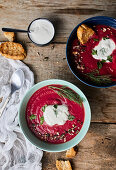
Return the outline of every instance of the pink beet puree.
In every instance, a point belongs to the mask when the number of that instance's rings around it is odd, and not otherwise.
[[[27,123],[32,132],[40,139],[44,141],[52,143],[57,144],[63,143],[68,141],[75,137],[79,132],[81,129],[83,125],[85,113],[83,104],[81,105],[75,102],[63,97],[60,97],[57,93],[57,92],[49,88],[49,86],[44,86],[46,87],[43,87],[38,90],[33,94],[28,102],[26,110],[26,115]],[[43,115],[42,107],[46,105],[57,105],[55,104],[60,105],[64,104],[68,106],[69,113],[74,116],[74,120],[67,120],[64,125],[60,125],[56,124],[52,126],[49,126],[45,121],[44,122],[42,117]],[[52,85],[60,88],[63,85]]]
[[[71,50],[72,60],[74,62],[75,68],[76,71],[82,73],[87,79],[88,77],[88,76],[86,77],[86,73],[95,72],[93,71],[99,70],[96,72],[98,76],[99,75],[104,75],[111,76],[111,81],[116,81],[116,47],[115,49],[112,53],[111,55],[111,59],[112,61],[107,63],[107,62],[102,63],[102,67],[100,68],[98,68],[98,62],[101,61],[93,58],[92,53],[92,49],[93,49],[99,44],[100,40],[104,38],[108,39],[112,39],[115,43],[116,45],[116,30],[108,26],[102,25],[96,25],[98,26],[94,26],[93,29],[95,32],[95,34],[90,38],[86,44],[82,45],[81,46],[77,38],[73,41]],[[99,74],[98,72],[99,71]]]

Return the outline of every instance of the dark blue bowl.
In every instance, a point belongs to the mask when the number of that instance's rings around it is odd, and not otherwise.
[[[86,24],[91,27],[91,26],[96,25],[106,25],[111,26],[111,27],[116,29],[116,19],[110,17],[102,16],[98,16],[90,18],[86,20],[85,20],[76,26],[71,33],[68,39],[66,47],[66,54],[67,62],[69,67],[72,72],[79,80],[87,85],[98,88],[104,88],[114,86],[116,85],[116,82],[114,82],[106,84],[102,84],[98,85],[93,82],[89,80],[85,80],[85,78],[75,70],[75,68],[71,58],[70,49],[73,41],[77,36],[77,28],[82,24]]]

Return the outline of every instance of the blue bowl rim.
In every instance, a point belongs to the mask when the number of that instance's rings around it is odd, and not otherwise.
[[[27,91],[22,100],[20,104],[19,111],[18,110],[19,124],[21,129],[23,133],[26,138],[27,139],[34,145],[40,149],[44,151],[51,152],[61,152],[71,148],[78,144],[86,135],[89,129],[91,121],[91,110],[88,100],[85,95],[80,89],[81,88],[79,88],[73,84],[67,81],[59,79],[48,79],[50,80],[45,80],[40,82],[36,84]],[[21,119],[21,114],[20,116],[21,111],[21,107],[22,107],[26,97],[30,92],[31,94],[31,91],[33,91],[31,97],[35,92],[35,90],[34,90],[38,85],[39,83],[40,85],[40,86],[45,83],[47,83],[46,85],[52,84],[52,82],[55,82],[55,81],[59,82],[57,83],[56,84],[60,83],[58,84],[62,83],[60,84],[64,83],[68,84],[69,88],[73,88],[71,89],[75,88],[77,92],[78,91],[86,100],[85,101],[86,103],[85,104],[88,109],[89,117],[85,116],[86,120],[85,118],[84,123],[80,131],[74,138],[69,141],[65,143],[62,143],[65,144],[75,139],[78,134],[82,134],[80,133],[82,130],[82,128],[84,132],[84,136],[83,134],[79,139],[77,143],[75,142],[74,144],[70,144],[70,147],[68,147],[64,149],[56,150],[52,150],[52,151],[48,149],[43,149],[43,148],[38,146],[36,143],[37,142],[32,141],[27,134],[26,134],[22,125],[22,122],[20,121]],[[63,145],[61,144],[52,144],[55,145],[60,145],[58,146]],[[84,131],[84,129],[86,125],[86,129]],[[43,86],[42,87],[46,86],[45,85]],[[54,84],[56,83],[53,83]],[[29,102],[29,99],[28,100]],[[86,110],[85,111],[86,113]],[[88,124],[85,124],[86,123]]]
[[[88,83],[85,81],[84,81],[77,76],[73,71],[69,63],[68,58],[67,49],[68,51],[68,43],[70,39],[73,32],[82,24],[86,22],[92,20],[90,19],[95,20],[93,19],[97,20],[95,19],[101,19],[101,18],[106,20],[108,20],[106,19],[111,20],[116,22],[116,19],[112,17],[104,16],[97,16],[95,17],[91,17],[85,20],[80,23],[73,29],[68,38],[66,45],[66,57],[68,65],[71,71],[75,77],[83,83],[91,87],[100,88],[106,88],[116,86],[116,84],[114,84],[103,86],[92,85]]]

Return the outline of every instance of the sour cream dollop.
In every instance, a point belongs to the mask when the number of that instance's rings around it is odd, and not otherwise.
[[[100,60],[106,60],[106,62],[109,62],[107,59],[108,56],[110,56],[116,47],[116,46],[115,42],[111,39],[102,39],[97,46],[96,45],[94,49],[93,49],[95,53],[92,54],[93,58]]]
[[[48,105],[45,110],[44,115],[44,120],[48,125],[52,126],[56,124],[60,125],[64,125],[65,123],[68,119],[69,111],[68,112],[68,107],[65,105],[58,105],[56,109],[54,106],[55,105]]]

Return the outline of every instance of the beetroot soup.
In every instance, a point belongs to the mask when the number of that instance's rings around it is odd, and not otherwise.
[[[72,63],[73,61],[74,67],[76,72],[80,74],[87,80],[89,80],[97,84],[103,84],[110,83],[116,81],[116,30],[108,26],[102,25],[97,25],[92,27],[95,32],[94,35],[88,40],[86,44],[83,45],[79,43],[79,41],[76,37],[72,44],[71,51]]]
[[[38,90],[33,94],[28,102],[26,110],[26,118],[28,125],[28,126],[35,135],[40,139],[44,141],[52,143],[57,144],[63,143],[68,141],[75,137],[79,132],[81,129],[83,125],[85,113],[84,108],[81,97],[71,89],[65,86],[61,85],[50,85],[43,87]]]

